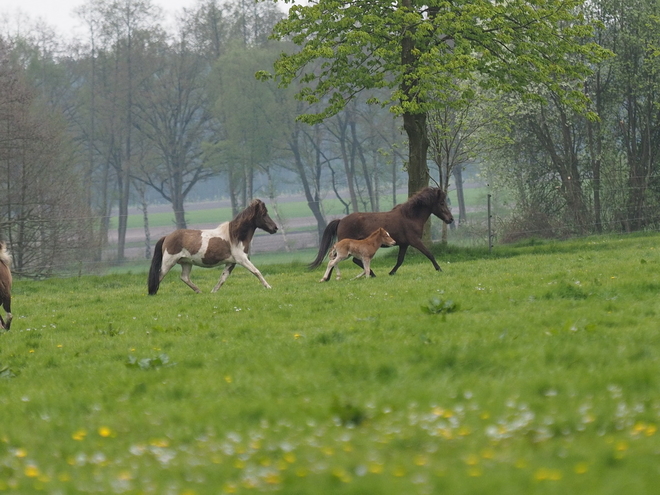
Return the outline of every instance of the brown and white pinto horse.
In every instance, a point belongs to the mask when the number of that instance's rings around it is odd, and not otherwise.
[[[354,278],[359,278],[364,275],[369,279],[370,271],[370,264],[378,249],[382,246],[392,246],[396,244],[395,240],[391,237],[387,231],[381,227],[365,239],[361,240],[349,239],[343,239],[335,244],[330,251],[329,257],[330,259],[325,273],[320,282],[324,282],[329,280],[332,271],[336,266],[337,274],[336,280],[339,280],[341,276],[338,263],[352,256],[363,262],[363,271]]]
[[[148,291],[150,295],[155,295],[163,278],[176,263],[182,265],[181,280],[198,293],[202,291],[190,281],[190,273],[193,265],[208,268],[215,267],[222,264],[226,265],[218,282],[211,292],[216,292],[224,283],[233,270],[236,264],[240,264],[256,276],[266,288],[271,288],[257,268],[252,264],[247,255],[255,230],[259,228],[271,234],[276,233],[278,229],[275,223],[269,216],[265,204],[257,198],[231,221],[222,223],[216,229],[206,230],[180,229],[160,239],[156,244],[148,278]]]
[[[0,302],[6,313],[6,321],[0,316],[0,327],[8,331],[10,328],[12,319],[11,306],[11,297],[12,277],[10,268],[12,261],[11,255],[10,255],[4,242],[0,241]]]
[[[423,244],[422,237],[424,225],[432,213],[449,225],[453,222],[453,217],[447,204],[445,194],[440,188],[426,187],[410,198],[404,203],[396,206],[389,212],[356,212],[342,218],[334,220],[328,224],[323,234],[316,259],[309,264],[309,269],[318,268],[336,238],[340,240],[345,238],[358,239],[364,239],[380,227],[384,228],[395,241],[399,248],[397,262],[389,273],[394,275],[403,262],[407,250],[409,246],[416,248],[430,260],[436,270],[442,271],[433,255]],[[363,266],[361,262],[354,257],[354,263]]]

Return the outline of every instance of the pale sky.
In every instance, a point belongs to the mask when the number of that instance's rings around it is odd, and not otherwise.
[[[9,28],[9,32],[15,32],[21,25],[32,24],[39,20],[54,28],[57,33],[61,33],[67,38],[75,37],[76,32],[81,32],[80,20],[73,13],[75,8],[87,3],[86,0],[0,0],[0,23]],[[167,19],[174,19],[174,14],[180,12],[184,7],[189,8],[195,5],[198,0],[152,0],[152,3],[162,8]],[[25,20],[25,16],[29,17],[29,21]]]

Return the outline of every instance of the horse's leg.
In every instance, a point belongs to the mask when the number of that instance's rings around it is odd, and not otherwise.
[[[237,263],[249,270],[253,274],[259,279],[264,287],[270,289],[271,287],[265,279],[261,273],[251,262],[245,254],[244,256],[240,257],[236,257]]]
[[[224,284],[228,277],[232,272],[236,265],[235,263],[231,263],[226,265],[218,282],[211,292],[214,293]]]
[[[415,239],[410,243],[413,247],[417,249],[429,259],[432,263],[434,267],[437,271],[442,271],[441,267],[438,264],[433,255],[424,245],[421,239]]]
[[[396,264],[393,268],[389,273],[390,275],[394,275],[403,262],[408,246],[407,244],[400,244],[399,246],[399,250]]]
[[[353,260],[354,263],[362,269],[364,269],[364,265],[362,261],[359,259],[354,257]],[[370,277],[376,277],[375,273],[370,269],[370,274],[369,272]]]
[[[11,298],[4,300],[3,308],[4,308],[6,313],[5,318],[6,318],[4,322],[3,323],[3,327],[8,331],[10,330],[11,322],[13,318],[13,316],[11,312]]]
[[[192,267],[192,263],[181,263],[182,269],[181,276],[181,280],[197,293],[201,293],[201,291],[195,284],[191,282],[190,278],[190,274]]]
[[[175,256],[167,255],[169,254],[164,254],[159,273],[159,282],[161,282],[167,274],[177,263],[179,258]]]
[[[362,261],[364,266],[364,270],[357,275],[354,279],[357,279],[363,276],[367,277],[368,278],[371,272],[370,268],[370,264],[371,258],[367,257],[365,257]]]
[[[347,258],[343,258],[337,253],[334,258],[329,261],[326,271],[322,277],[319,282],[323,282],[328,281],[334,268],[335,268],[338,263]],[[339,280],[339,270],[337,266],[338,278]]]

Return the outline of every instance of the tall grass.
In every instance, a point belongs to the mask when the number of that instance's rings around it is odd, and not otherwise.
[[[360,270],[345,265],[343,280],[318,284],[322,271],[308,272],[299,260],[268,264],[257,255],[252,258],[274,289],[264,290],[254,276],[239,266],[218,293],[195,294],[171,272],[155,297],[146,296],[145,273],[15,282],[13,330],[0,336],[0,490],[18,493],[245,493],[276,492],[289,494],[540,493],[654,493],[659,478],[660,418],[658,314],[660,310],[657,234],[499,248],[493,257],[482,251],[437,248],[443,271],[435,272],[424,256],[410,255],[395,277],[387,276],[396,251],[383,252],[374,262],[375,279],[349,280]],[[194,269],[191,278],[204,290],[211,290],[221,271]]]

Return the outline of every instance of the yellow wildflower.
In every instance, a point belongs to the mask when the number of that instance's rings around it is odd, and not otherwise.
[[[491,459],[494,457],[494,453],[493,450],[489,449],[483,449],[481,452],[481,457],[485,459]]]
[[[483,472],[481,468],[477,466],[473,466],[469,468],[467,472],[470,477],[478,477],[482,476]]]
[[[562,475],[561,471],[556,469],[541,468],[536,471],[534,475],[534,479],[538,481],[542,481],[546,480],[553,481],[557,481],[562,479]]]
[[[282,482],[282,478],[280,474],[275,472],[269,472],[264,478],[265,482],[269,484],[278,484]]]
[[[106,438],[111,436],[113,433],[111,429],[109,427],[105,426],[101,426],[98,430],[98,434],[102,437]]]
[[[39,476],[40,473],[37,467],[33,465],[28,465],[27,467],[26,465],[24,472],[27,477],[35,478],[35,477]]]
[[[72,434],[72,437],[74,440],[81,441],[85,438],[87,434],[86,430],[82,429],[80,429],[78,430]]]

